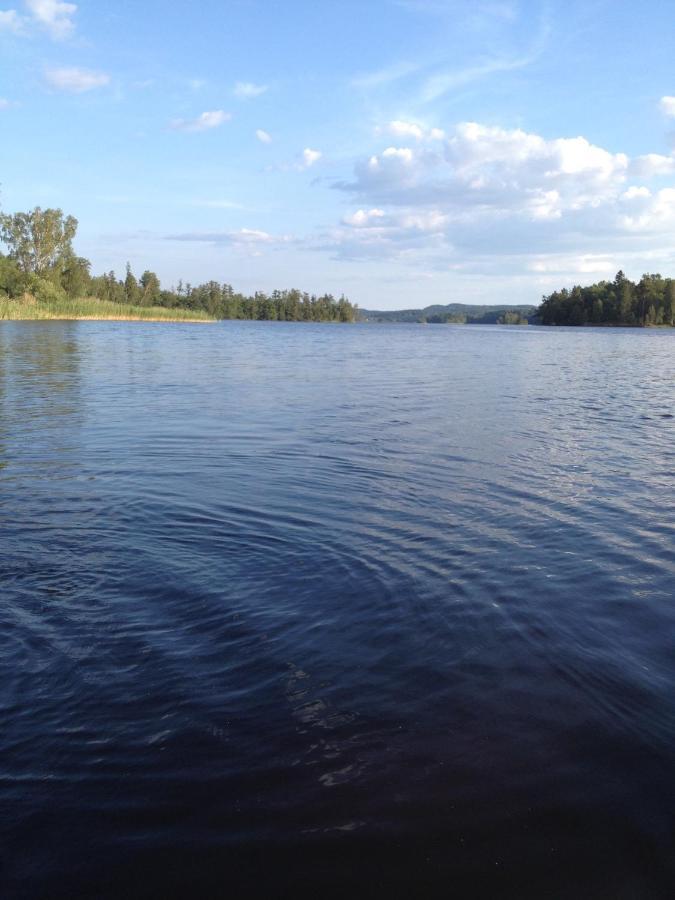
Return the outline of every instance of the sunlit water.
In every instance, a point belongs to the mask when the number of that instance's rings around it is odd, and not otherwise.
[[[333,896],[668,897],[673,889],[675,687],[675,333],[651,330],[225,323],[209,326],[88,322],[0,324],[0,895],[10,897]]]

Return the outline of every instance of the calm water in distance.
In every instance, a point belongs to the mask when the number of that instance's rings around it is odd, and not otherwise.
[[[0,323],[0,894],[4,897],[412,897],[663,898],[673,896],[675,801],[675,333],[662,330],[221,323],[210,326],[126,323]]]

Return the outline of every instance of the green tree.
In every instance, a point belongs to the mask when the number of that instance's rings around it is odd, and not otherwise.
[[[133,274],[129,262],[126,263],[126,275],[124,285],[124,291],[126,302],[129,304],[134,305],[138,303],[140,296],[140,291],[137,280]]]
[[[148,270],[146,270],[141,277],[140,282],[142,292],[141,294],[142,304],[146,306],[154,306],[159,304],[161,288],[160,282],[156,274]]]
[[[37,207],[29,213],[0,214],[0,237],[10,250],[10,257],[15,260],[23,272],[42,276],[46,274],[65,258],[74,255],[72,249],[72,241],[76,233],[78,222],[73,216],[65,217],[61,209],[44,209]]]
[[[62,268],[60,276],[61,286],[69,298],[80,298],[86,296],[89,292],[91,280],[90,273],[90,263],[87,259],[70,254],[67,254],[62,261]]]

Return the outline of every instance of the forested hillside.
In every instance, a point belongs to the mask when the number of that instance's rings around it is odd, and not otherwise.
[[[528,305],[473,305],[458,303],[444,305],[432,305],[424,308],[388,311],[368,310],[360,310],[359,316],[362,321],[375,322],[409,323],[426,322],[431,324],[444,323],[483,324],[525,324],[535,312],[535,307]]]

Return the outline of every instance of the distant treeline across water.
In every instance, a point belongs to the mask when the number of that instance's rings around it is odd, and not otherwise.
[[[0,240],[9,250],[8,256],[0,253],[0,300],[13,306],[25,302],[57,307],[67,301],[91,297],[134,310],[141,308],[186,310],[219,319],[248,319],[325,322],[351,322],[357,318],[357,308],[342,295],[338,300],[330,292],[319,295],[304,293],[298,290],[276,290],[269,294],[261,292],[248,296],[235,292],[230,284],[211,281],[196,286],[180,281],[175,289],[163,289],[156,273],[146,269],[138,279],[127,262],[125,278],[119,279],[113,270],[97,277],[90,274],[90,261],[75,254],[72,244],[79,223],[73,216],[65,216],[61,210],[36,208],[28,213],[0,214]]]
[[[602,281],[587,287],[575,286],[570,290],[565,288],[543,297],[537,314],[543,325],[566,325],[611,324],[634,326],[651,325],[673,325],[675,320],[675,278],[664,278],[659,274],[644,274],[638,283],[630,281],[620,270],[613,281]]]

